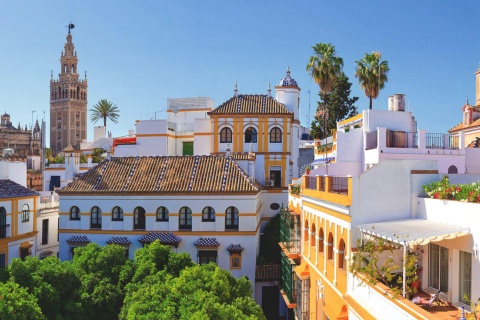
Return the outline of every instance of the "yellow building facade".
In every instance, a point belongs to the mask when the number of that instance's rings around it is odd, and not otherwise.
[[[37,215],[36,215],[39,198],[39,194],[8,179],[4,179],[0,181],[0,267],[7,267],[13,258],[23,258],[35,252],[35,239],[37,232]]]

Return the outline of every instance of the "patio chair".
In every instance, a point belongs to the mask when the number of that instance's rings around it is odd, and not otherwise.
[[[440,290],[439,290],[428,299],[422,298],[419,295],[410,301],[414,303],[423,307],[430,307],[436,302],[438,306],[439,306],[444,303],[439,299]]]

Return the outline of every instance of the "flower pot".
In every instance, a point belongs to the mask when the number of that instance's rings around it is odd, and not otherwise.
[[[411,287],[412,291],[414,294],[418,292],[419,284],[419,280],[415,281],[414,280],[411,284]]]

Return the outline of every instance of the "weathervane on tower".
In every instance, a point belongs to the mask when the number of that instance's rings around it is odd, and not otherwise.
[[[68,25],[69,26],[65,26],[68,28],[68,32],[70,35],[70,30],[74,28],[75,27],[73,23],[70,22]]]

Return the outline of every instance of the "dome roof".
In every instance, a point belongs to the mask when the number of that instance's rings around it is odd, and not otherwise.
[[[291,78],[290,75],[290,68],[288,67],[285,77],[281,79],[278,85],[278,86],[289,87],[298,87],[298,85],[295,79]]]

